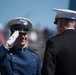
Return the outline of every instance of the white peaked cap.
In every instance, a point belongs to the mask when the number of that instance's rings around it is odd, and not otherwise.
[[[10,30],[10,27],[14,25],[15,24],[22,24],[26,26],[28,25],[29,28],[32,28],[32,23],[29,19],[22,17],[18,17],[14,18],[8,21],[6,25],[7,25]]]
[[[57,12],[57,14],[58,18],[62,18],[73,19],[75,20],[76,18],[76,11],[71,10],[67,9],[61,9],[53,8],[52,10],[56,12]]]
[[[10,20],[6,23],[6,27],[11,30],[15,30],[16,31],[17,30],[21,32],[26,33],[30,30],[32,29],[32,23],[29,19],[22,17],[18,17],[14,18]]]

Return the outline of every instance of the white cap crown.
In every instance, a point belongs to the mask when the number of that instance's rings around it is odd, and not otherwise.
[[[67,9],[59,9],[53,8],[53,10],[57,12],[58,18],[63,18],[74,19],[75,21],[76,17],[76,11],[71,10]]]

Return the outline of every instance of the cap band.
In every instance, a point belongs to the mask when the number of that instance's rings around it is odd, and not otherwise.
[[[11,26],[11,31],[15,31],[18,30],[20,32],[27,33],[29,30],[27,25],[17,24]]]
[[[27,32],[29,30],[27,24],[26,26],[22,24],[15,24],[11,26],[11,29],[25,29]]]

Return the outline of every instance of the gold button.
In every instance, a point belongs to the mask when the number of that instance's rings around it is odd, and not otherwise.
[[[12,58],[15,59],[15,57]]]
[[[34,53],[31,54],[34,55]]]
[[[35,61],[35,59],[32,60]]]
[[[13,55],[13,53],[10,53],[10,55]]]
[[[15,62],[14,66],[18,65],[16,64]]]

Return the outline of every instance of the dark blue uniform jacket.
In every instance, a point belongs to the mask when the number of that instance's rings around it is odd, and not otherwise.
[[[11,50],[8,50],[2,45],[0,48],[0,67],[1,75],[41,75],[41,70],[40,59],[38,54],[33,52],[30,50],[25,48],[23,49],[18,48],[13,46],[13,47],[9,49]]]

